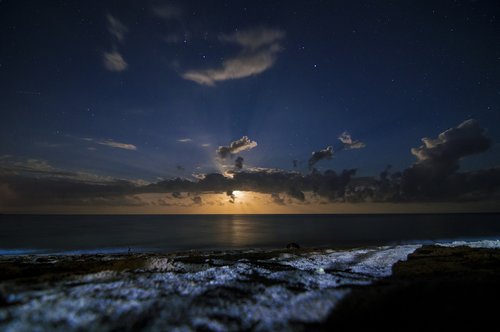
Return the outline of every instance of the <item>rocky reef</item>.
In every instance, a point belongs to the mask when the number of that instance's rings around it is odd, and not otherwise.
[[[30,255],[0,256],[0,330],[11,331],[53,330],[60,331],[95,330],[161,330],[184,331],[198,330],[219,331],[320,330],[364,328],[409,330],[451,325],[457,322],[473,322],[492,318],[496,307],[489,302],[498,295],[500,275],[500,253],[498,249],[409,245],[341,250],[301,248],[302,249],[192,252],[161,254]]]
[[[310,328],[325,331],[335,327],[336,330],[354,330],[358,329],[411,331],[460,330],[467,328],[474,330],[487,326],[495,326],[498,320],[498,301],[500,293],[500,250],[487,248],[472,248],[468,246],[433,246],[421,247],[410,255],[406,261],[396,263],[393,267],[393,274],[366,287],[356,288],[338,304],[327,320],[321,324]]]

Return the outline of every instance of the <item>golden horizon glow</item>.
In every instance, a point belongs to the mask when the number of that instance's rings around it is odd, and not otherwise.
[[[235,190],[230,198],[226,193],[215,193],[211,192],[195,194],[184,193],[180,196],[169,193],[150,193],[127,196],[118,200],[101,200],[97,202],[90,202],[86,205],[45,205],[25,207],[0,207],[0,213],[57,214],[235,214],[367,214],[374,213],[447,213],[451,211],[456,213],[467,212],[499,212],[498,202],[494,201],[458,203],[378,203],[374,202],[356,203],[332,202],[318,196],[311,192],[305,192],[305,201],[300,201],[284,194],[274,195],[256,192]]]
[[[243,191],[236,190],[232,192],[236,199],[242,200],[245,199],[246,193]]]

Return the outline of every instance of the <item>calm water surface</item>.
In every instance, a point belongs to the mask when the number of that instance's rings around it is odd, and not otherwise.
[[[291,242],[296,242],[303,246],[319,246],[346,247],[441,241],[446,240],[500,238],[500,214],[440,214],[438,215],[161,215],[92,216],[30,215],[0,215],[0,254],[35,252],[90,251],[121,252],[130,248],[134,251],[171,251],[195,249],[220,249],[256,247],[261,248],[280,248]]]

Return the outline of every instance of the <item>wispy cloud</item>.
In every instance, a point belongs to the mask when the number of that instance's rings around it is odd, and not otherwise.
[[[154,15],[163,19],[167,20],[180,19],[182,16],[183,12],[181,8],[175,5],[170,3],[165,3],[167,4],[164,4],[152,7],[152,11]]]
[[[70,179],[76,181],[94,183],[107,183],[117,180],[107,176],[101,176],[81,171],[76,172],[55,167],[45,160],[30,158],[27,159],[11,157],[0,161],[0,175],[15,174],[21,176],[34,176],[38,178],[43,177],[48,177],[56,179]]]
[[[133,150],[133,151],[137,150],[137,146],[132,144],[119,142],[110,139],[104,140],[97,140],[93,138],[83,138],[83,140],[97,144],[102,145],[109,147],[122,149],[129,150]]]
[[[74,204],[82,206],[93,206],[97,204],[126,205],[132,204],[134,200],[129,200],[128,194],[139,191],[150,183],[142,180],[131,180],[121,179],[89,173],[82,171],[72,171],[58,168],[53,166],[44,160],[12,158],[0,161],[0,208],[10,208],[18,206],[30,207],[57,204]]]
[[[284,32],[280,30],[267,28],[259,28],[243,31],[239,31],[232,34],[222,35],[219,39],[224,42],[239,44],[243,49],[238,55],[228,59],[223,62],[221,67],[197,70],[189,70],[182,74],[183,79],[190,80],[202,85],[214,86],[217,81],[222,81],[243,78],[259,74],[272,67],[276,60],[277,53],[282,49],[280,43],[285,36]]]
[[[168,44],[174,44],[178,43],[182,41],[182,35],[179,33],[169,33],[162,39]]]
[[[125,70],[129,67],[127,63],[119,52],[115,50],[116,51],[108,52],[104,52],[103,57],[103,61],[105,68],[111,71],[120,72]]]
[[[66,143],[54,143],[48,142],[38,141],[34,143],[36,144],[35,145],[39,147],[46,148],[56,148],[63,147],[69,145]]]
[[[231,34],[222,34],[219,38],[221,41],[235,43],[241,45],[244,49],[244,51],[253,51],[258,50],[262,48],[266,48],[272,45],[275,45],[281,41],[285,37],[285,33],[281,30],[262,27],[258,28],[241,31],[237,31]]]
[[[125,35],[128,31],[128,28],[116,18],[108,13],[107,17],[108,23],[108,30],[112,36],[116,38],[119,42],[123,42]]]
[[[43,160],[35,159],[28,159],[26,160],[13,160],[11,164],[15,170],[20,171],[35,173],[53,173],[57,171],[57,169],[50,165],[47,161]]]
[[[109,147],[122,149],[129,150],[137,150],[137,148],[135,145],[131,144],[124,143],[118,142],[111,140],[105,140],[103,141],[98,141],[97,143],[101,145],[104,145]]]
[[[190,80],[202,85],[215,86],[216,81],[222,81],[234,79],[239,79],[259,74],[270,68],[274,64],[275,58],[275,51],[271,52],[263,52],[246,56],[241,55],[224,61],[222,68],[201,70],[193,70],[185,72],[182,76],[185,80]]]
[[[358,140],[354,140],[351,136],[347,131],[344,131],[338,138],[343,144],[344,149],[346,150],[355,149],[359,149],[363,148],[367,145],[366,144]]]
[[[180,138],[182,139],[178,139],[177,141],[183,143],[191,142],[194,141],[190,138]]]
[[[106,69],[110,71],[116,72],[120,72],[124,71],[128,68],[128,64],[122,55],[117,48],[116,41],[120,43],[124,42],[125,35],[128,31],[128,28],[115,17],[109,14],[107,16],[108,26],[108,30],[114,40],[113,44],[112,51],[107,52],[103,52],[103,64]]]

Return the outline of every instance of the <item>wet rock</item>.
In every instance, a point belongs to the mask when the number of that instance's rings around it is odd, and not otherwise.
[[[0,287],[0,307],[6,305],[7,303],[5,292],[3,287]]]
[[[498,308],[496,303],[476,305],[481,299],[497,299],[500,276],[500,252],[458,248],[424,247],[406,260],[420,245],[389,247],[358,248],[346,250],[314,249],[286,250],[256,250],[159,254],[77,255],[48,256],[50,262],[36,261],[34,256],[12,256],[0,257],[0,303],[8,301],[0,307],[0,330],[62,330],[66,331],[99,330],[145,330],[154,331],[187,330],[234,331],[243,330],[262,331],[343,330],[356,330],[353,325],[366,323],[371,330],[410,330],[410,324],[430,330],[436,330],[429,326],[417,325],[426,317],[442,316],[441,322],[448,322],[456,311],[464,318],[468,309],[472,318],[480,317],[473,310],[480,307],[490,318],[498,316],[492,312]],[[452,308],[453,312],[446,316],[446,308]],[[456,309],[462,304],[463,310]]]
[[[329,331],[334,329],[338,331],[368,330],[398,330],[415,331],[438,330],[462,330],[466,326],[487,326],[497,324],[498,308],[498,294],[500,294],[500,250],[464,247],[449,248],[440,246],[424,246],[408,256],[408,260],[397,262],[393,267],[393,274],[370,285],[356,289],[343,299],[324,323],[319,326],[309,327],[321,331]]]

